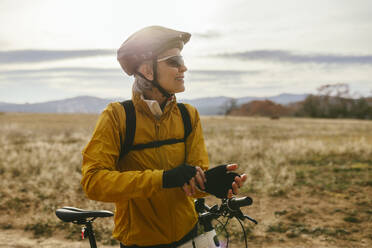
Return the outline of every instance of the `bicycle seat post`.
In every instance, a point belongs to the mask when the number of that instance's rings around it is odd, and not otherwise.
[[[57,209],[56,212],[55,212],[58,218],[65,222],[71,222],[74,224],[82,225],[86,228],[85,229],[83,234],[85,238],[85,234],[88,236],[91,248],[97,248],[96,240],[95,237],[92,224],[95,219],[101,217],[110,217],[114,215],[112,212],[104,210],[98,210],[94,211],[81,209],[73,207],[62,207],[64,208]]]
[[[92,222],[93,221],[87,221],[85,224],[87,235],[88,236],[91,248],[97,248],[96,241],[93,229]]]

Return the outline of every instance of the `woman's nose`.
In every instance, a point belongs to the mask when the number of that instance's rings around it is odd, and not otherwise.
[[[185,66],[187,65],[181,65],[179,68],[180,73],[181,72],[184,72],[188,70],[189,69]]]

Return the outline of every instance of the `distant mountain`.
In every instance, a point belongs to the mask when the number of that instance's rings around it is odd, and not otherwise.
[[[98,113],[102,111],[109,103],[115,100],[111,99],[104,99],[96,97],[86,96],[80,96],[78,97],[61,100],[45,102],[41,103],[25,104],[10,104],[0,105],[0,111],[7,112],[23,112],[46,113]]]
[[[225,110],[224,107],[234,98],[221,96],[221,97],[202,98],[191,100],[180,100],[180,102],[184,102],[189,103],[197,108],[201,115],[214,115],[223,114]],[[284,93],[279,95],[270,97],[247,97],[237,98],[237,104],[240,105],[253,101],[258,100],[269,100],[279,104],[286,105],[290,103],[302,101],[307,97],[307,94],[298,94],[300,95],[293,94],[286,94]]]
[[[297,94],[292,94],[282,93],[284,94],[280,94],[280,95],[267,98],[267,100],[270,100],[276,103],[278,103],[284,105],[305,100],[305,98],[309,95],[307,94],[303,94],[295,95]]]
[[[276,96],[266,97],[248,97],[238,98],[238,103],[239,105],[253,101],[258,100],[269,100],[279,104],[285,105],[290,103],[302,101],[309,95],[307,94],[292,94],[284,93]]]
[[[15,104],[0,102],[0,112],[23,112],[46,113],[99,113],[106,107],[109,102],[121,101],[124,99],[105,99],[89,96],[80,96],[78,97],[61,100],[29,104]],[[222,97],[213,97],[193,99],[181,99],[180,102],[188,103],[196,107],[201,115],[216,115],[224,113],[224,108],[233,98],[221,96]],[[300,95],[290,94],[280,94],[280,95],[269,97],[249,97],[237,98],[237,104],[240,105],[255,100],[270,100],[276,103],[287,104],[304,100],[307,95],[305,94]]]
[[[210,97],[206,98],[190,99],[189,100],[185,99],[180,99],[179,102],[188,103],[196,107],[201,115],[216,115],[221,114],[225,111],[223,111],[223,106],[231,100],[232,98],[222,96],[220,97]]]
[[[0,102],[0,106],[10,105],[9,104],[9,103],[4,102]]]

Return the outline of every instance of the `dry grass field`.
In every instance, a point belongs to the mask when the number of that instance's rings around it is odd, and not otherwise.
[[[240,165],[239,172],[248,174],[248,181],[241,192],[241,196],[250,195],[254,201],[253,205],[244,209],[245,213],[256,219],[260,224],[245,223],[249,247],[372,247],[372,121],[281,118],[279,121],[262,118],[219,117],[202,117],[203,127],[211,165],[236,162]],[[68,205],[81,208],[113,210],[113,205],[91,201],[85,198],[80,186],[81,151],[89,139],[98,115],[0,114],[0,247],[89,247],[88,241],[79,241],[80,227],[62,223],[55,217],[54,212],[59,207]],[[112,219],[96,221],[95,226],[100,244],[108,248],[116,242],[110,238]],[[237,222],[232,221],[229,227],[232,247],[243,247],[242,235]],[[211,204],[218,202],[210,196],[207,201]]]

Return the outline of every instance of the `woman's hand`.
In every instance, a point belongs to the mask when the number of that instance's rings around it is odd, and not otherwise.
[[[205,190],[205,186],[204,183],[206,182],[206,178],[204,174],[204,172],[200,167],[196,166],[197,171],[196,175],[192,178],[191,178],[189,182],[184,184],[182,188],[185,191],[186,195],[191,196],[195,194],[198,187],[202,190]],[[244,174],[243,174],[239,176],[236,176],[233,183],[232,184],[232,189],[229,190],[227,194],[227,198],[232,198],[234,194],[238,194],[240,189],[243,185],[247,178],[248,177]],[[227,171],[234,171],[238,168],[238,164],[230,164],[226,166]]]
[[[206,182],[206,178],[204,174],[204,172],[200,167],[196,166],[196,175],[192,178],[191,178],[189,182],[184,184],[183,187],[182,187],[186,194],[186,195],[191,196],[195,194],[198,187],[199,188],[202,190],[205,190],[205,186],[204,183]]]
[[[243,174],[239,176],[241,177],[235,177],[235,181],[232,184],[232,191],[231,188],[228,192],[227,198],[232,198],[233,194],[235,194],[235,195],[239,193],[239,188],[241,188],[246,180],[247,178],[246,174]],[[233,171],[237,169],[238,167],[238,165],[236,164],[230,164],[225,168],[229,171]]]

